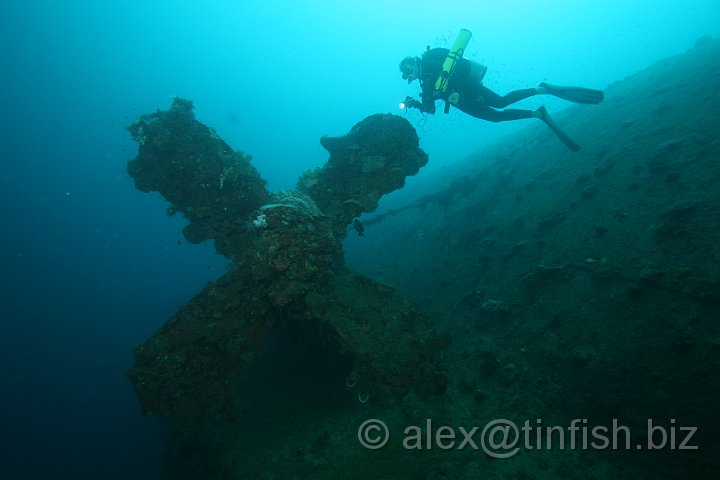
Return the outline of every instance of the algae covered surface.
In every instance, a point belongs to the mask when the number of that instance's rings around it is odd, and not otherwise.
[[[362,120],[346,134],[320,140],[331,156],[325,166],[305,173],[294,190],[269,192],[247,156],[234,151],[210,129],[194,119],[190,102],[177,99],[170,109],[143,117],[129,129],[139,144],[139,156],[127,166],[140,191],[159,191],[190,223],[184,232],[190,241],[214,240],[218,251],[232,260],[228,272],[196,295],[135,352],[135,366],[128,372],[145,412],[167,418],[172,428],[170,463],[198,478],[315,479],[501,479],[712,478],[720,469],[715,453],[720,445],[717,406],[720,400],[720,144],[715,117],[720,108],[715,86],[720,78],[720,42],[710,40],[608,87],[601,106],[569,108],[559,120],[583,147],[579,153],[564,151],[544,128],[529,128],[461,162],[408,204],[383,204],[380,197],[399,188],[428,161],[412,125],[397,115],[375,115]],[[347,226],[361,214],[366,236],[344,238]],[[515,432],[518,441],[508,449],[500,444]]]
[[[618,448],[584,448],[519,453],[503,467],[515,470],[515,477],[491,466],[482,478],[709,478],[717,471],[718,418],[715,412],[720,393],[720,325],[720,224],[720,140],[714,115],[720,105],[713,86],[720,77],[719,42],[702,42],[684,54],[666,59],[606,89],[606,102],[594,108],[570,108],[561,120],[584,149],[574,155],[554,148],[551,137],[532,130],[486,150],[456,167],[434,191],[404,205],[392,205],[378,217],[368,217],[366,239],[350,238],[346,248],[348,263],[399,288],[447,326],[454,341],[444,356],[452,372],[449,393],[466,419],[524,417],[538,424],[563,426],[567,442],[572,421],[613,429],[613,422],[632,431],[630,449],[619,439]],[[678,448],[682,434],[693,431],[692,449]],[[668,443],[658,449],[648,449],[663,438],[659,425],[667,429]],[[401,240],[397,249],[384,240],[390,234]],[[674,449],[669,445],[672,426],[678,436]]]

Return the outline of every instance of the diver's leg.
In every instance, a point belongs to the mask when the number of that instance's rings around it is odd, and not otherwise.
[[[472,116],[495,123],[530,118],[536,118],[542,120],[553,132],[569,150],[576,152],[580,147],[563,131],[559,127],[552,119],[544,107],[534,110],[513,109],[499,110],[489,107],[479,102],[461,102],[458,103],[457,108]]]
[[[518,90],[509,93],[503,96],[501,96],[484,86],[480,87],[479,94],[488,106],[496,108],[503,108],[519,101],[538,94],[549,94],[562,99],[576,103],[587,104],[597,104],[603,101],[604,97],[603,91],[581,87],[561,86],[552,85],[542,82],[538,87]]]
[[[530,110],[515,109],[497,110],[482,103],[478,102],[462,102],[462,96],[461,101],[458,103],[457,108],[474,117],[496,123],[501,122],[530,118],[540,118],[534,111]]]
[[[484,86],[481,86],[479,95],[484,99],[487,106],[498,108],[503,108],[519,101],[535,95],[541,92],[536,88],[523,89],[514,91],[502,96]]]

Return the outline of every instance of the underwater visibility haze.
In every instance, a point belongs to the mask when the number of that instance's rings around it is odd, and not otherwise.
[[[720,399],[720,139],[717,133],[720,4],[715,0],[680,2],[563,1],[449,2],[401,1],[294,2],[28,1],[0,5],[0,169],[2,281],[0,407],[0,478],[405,479],[712,478],[720,469],[717,406]],[[461,57],[487,67],[482,86],[502,95],[547,84],[508,107],[544,113],[498,124],[468,115],[466,98],[431,115],[404,99],[421,99],[421,86],[402,79],[401,59],[454,45],[462,28],[473,33]],[[559,84],[593,89],[591,101],[572,102],[578,93]]]

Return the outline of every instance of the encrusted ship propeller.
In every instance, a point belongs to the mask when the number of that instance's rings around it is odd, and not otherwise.
[[[195,119],[190,100],[175,99],[170,109],[143,116],[128,129],[139,144],[139,156],[128,163],[128,171],[140,191],[158,191],[170,204],[169,213],[181,212],[189,222],[183,233],[192,244],[213,239],[218,252],[232,260],[228,272],[196,295],[134,352],[135,365],[128,373],[145,411],[189,424],[226,413],[232,404],[233,384],[240,371],[257,357],[266,334],[276,322],[297,322],[349,360],[352,383],[362,392],[381,398],[415,391],[422,396],[443,394],[447,380],[438,356],[431,318],[392,289],[343,266],[342,240],[350,223],[361,214],[375,209],[381,196],[403,186],[407,176],[416,174],[427,161],[427,155],[419,147],[416,132],[405,119],[392,115],[371,115],[357,124],[345,136],[320,139],[331,155],[325,166],[303,173],[296,189],[270,193],[247,156],[230,148],[215,132]]]

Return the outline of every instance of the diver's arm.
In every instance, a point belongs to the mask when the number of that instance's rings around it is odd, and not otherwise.
[[[436,109],[435,108],[435,102],[429,97],[425,96],[421,93],[422,102],[408,96],[403,103],[409,108],[415,108],[419,110],[424,113],[434,114]],[[427,99],[430,98],[430,100]]]

